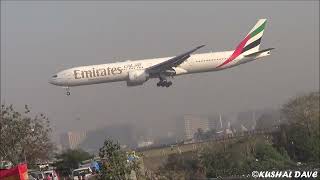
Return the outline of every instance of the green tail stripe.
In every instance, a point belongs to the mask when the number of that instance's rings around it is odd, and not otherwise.
[[[264,30],[266,24],[266,20],[262,25],[260,25],[257,29],[253,31],[250,35],[251,38],[258,34],[262,31]]]

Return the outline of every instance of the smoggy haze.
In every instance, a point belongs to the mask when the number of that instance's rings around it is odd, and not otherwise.
[[[152,127],[155,133],[161,133],[161,128],[168,128],[173,125],[173,120],[185,114],[209,115],[216,112],[230,113],[267,107],[278,107],[289,98],[300,93],[319,90],[319,1],[283,2],[270,1],[264,2],[143,2],[121,2],[53,1],[45,2],[1,1],[1,103],[13,104],[21,110],[28,103],[34,112],[45,112],[50,118],[56,134],[67,130],[91,129],[118,122],[133,122],[145,127]],[[177,55],[198,45],[207,44],[198,52],[232,50],[249,31],[259,18],[267,18],[268,22],[263,36],[261,48],[276,47],[271,56],[224,71],[206,73],[176,77],[171,88],[156,88],[156,80],[150,80],[141,87],[126,87],[125,83],[102,84],[71,88],[71,96],[66,98],[64,89],[49,84],[48,80],[55,72],[75,66],[108,63],[117,61],[170,56]]]

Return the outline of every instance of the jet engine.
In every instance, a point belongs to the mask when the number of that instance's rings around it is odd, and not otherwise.
[[[143,70],[137,70],[135,71],[130,71],[128,74],[127,86],[136,86],[141,85],[149,79],[149,74]]]
[[[173,69],[167,69],[169,70],[165,70],[164,73],[166,76],[175,76],[177,74],[175,70]]]

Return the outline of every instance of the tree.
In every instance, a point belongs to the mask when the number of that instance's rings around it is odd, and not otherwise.
[[[194,139],[198,140],[202,140],[204,133],[204,132],[202,128],[198,128],[197,130],[198,131],[194,133]]]
[[[320,122],[319,111],[319,92],[315,92],[296,97],[290,100],[284,104],[281,110],[283,119],[288,122],[287,128],[283,129],[285,134],[286,140],[281,142],[286,142],[286,144],[281,144],[288,152],[291,157],[299,161],[311,161],[318,162],[320,158],[320,139],[319,126]]]
[[[128,155],[122,149],[121,151],[120,145],[118,142],[114,142],[110,139],[106,139],[103,146],[101,147],[99,151],[99,155],[102,161],[101,173],[99,177],[99,179],[107,180],[111,179],[120,180],[129,179],[129,176],[133,170],[134,171],[139,175],[140,169],[139,162],[139,158],[135,156],[129,160]]]
[[[314,135],[319,135],[319,121],[320,123],[319,114],[319,92],[313,92],[308,94],[296,97],[290,100],[285,104],[283,105],[282,110],[281,108],[283,118],[290,124],[293,124],[298,126],[299,127],[307,130],[309,136]]]
[[[269,129],[274,127],[274,126],[279,124],[279,111],[274,110],[270,110],[262,113],[262,114],[257,120],[255,128],[257,130]]]
[[[168,179],[200,179],[205,178],[205,174],[204,174],[202,165],[201,164],[197,155],[198,154],[189,153],[185,153],[183,154],[173,154],[169,155],[167,160],[165,164],[161,167],[159,168],[159,172],[160,174]]]
[[[92,155],[87,152],[82,150],[83,149],[78,149],[74,150],[68,149],[60,154],[56,155],[56,157],[58,160],[58,161],[55,165],[56,168],[57,166],[57,170],[61,172],[65,175],[70,174],[72,169],[74,169],[78,168],[80,163],[85,160],[87,160],[93,158],[93,155]]]
[[[260,142],[255,145],[255,151],[254,156],[256,160],[257,161],[253,161],[250,165],[253,170],[266,170],[274,168],[280,169],[284,169],[289,167],[293,165],[288,155],[285,151],[281,153],[274,148],[271,144],[263,143]]]
[[[196,139],[198,141],[203,140],[207,140],[211,138],[214,138],[216,135],[216,130],[214,129],[210,129],[209,131],[203,132],[205,131],[201,128],[199,128],[198,127],[197,132],[194,133],[194,139]]]
[[[38,161],[44,160],[48,160],[50,156],[54,150],[54,146],[51,141],[50,136],[51,130],[48,118],[43,114],[36,115],[35,117],[29,117],[30,110],[26,104],[25,107],[25,111],[26,112],[22,113],[15,111],[12,105],[8,106],[4,105],[1,105],[0,124],[0,130],[1,134],[0,139],[0,158],[4,160],[8,160],[15,164],[26,161],[30,164],[34,164]]]
[[[223,143],[217,144],[213,147],[207,147],[202,150],[200,158],[201,162],[204,167],[207,177],[213,177],[237,175],[243,175],[251,173],[254,170],[266,170],[274,168],[278,169],[289,168],[292,164],[288,156],[283,155],[280,153],[270,144],[267,141],[256,138],[247,138],[228,144],[225,149]]]

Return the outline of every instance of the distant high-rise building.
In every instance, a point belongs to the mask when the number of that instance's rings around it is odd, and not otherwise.
[[[243,112],[238,113],[237,120],[235,125],[238,129],[239,130],[243,130],[243,127],[242,129],[241,125],[245,127],[248,130],[262,129],[266,128],[270,128],[274,126],[275,125],[279,124],[279,120],[280,114],[279,110],[267,109],[262,109],[258,110],[254,110]]]
[[[224,130],[228,126],[227,122],[231,123],[232,124],[228,118],[224,115],[220,113],[216,113],[216,114],[211,115],[209,119],[209,128],[212,129],[219,131]]]
[[[62,149],[76,149],[80,143],[84,140],[86,136],[86,132],[74,132],[69,131],[69,132],[62,134],[61,134],[60,138],[60,142],[62,146]]]
[[[209,130],[209,122],[208,118],[199,117],[191,115],[185,115],[184,117],[185,133],[185,137],[186,139],[190,139],[193,138],[195,132],[196,133],[199,130],[197,129],[201,129],[205,132]]]
[[[241,126],[241,125],[245,127],[248,130],[254,130],[256,125],[256,117],[258,113],[259,115],[258,111],[254,110],[251,111],[241,112],[238,113],[237,118],[237,122],[239,126],[240,124],[240,129],[244,129]]]
[[[219,118],[219,114],[212,114],[214,115],[210,115],[208,119],[209,121],[209,128],[212,129],[217,129],[219,124],[218,122]]]
[[[125,146],[129,148],[133,148],[137,147],[138,136],[139,137],[143,138],[147,136],[146,135],[140,132],[138,132],[136,126],[133,125],[135,124],[129,123],[121,123],[117,124],[114,124],[106,126],[101,126],[100,128],[88,131],[85,139],[80,145],[80,147],[88,152],[95,153],[99,151],[99,149],[103,144],[106,139],[111,139],[118,142],[121,146]]]

